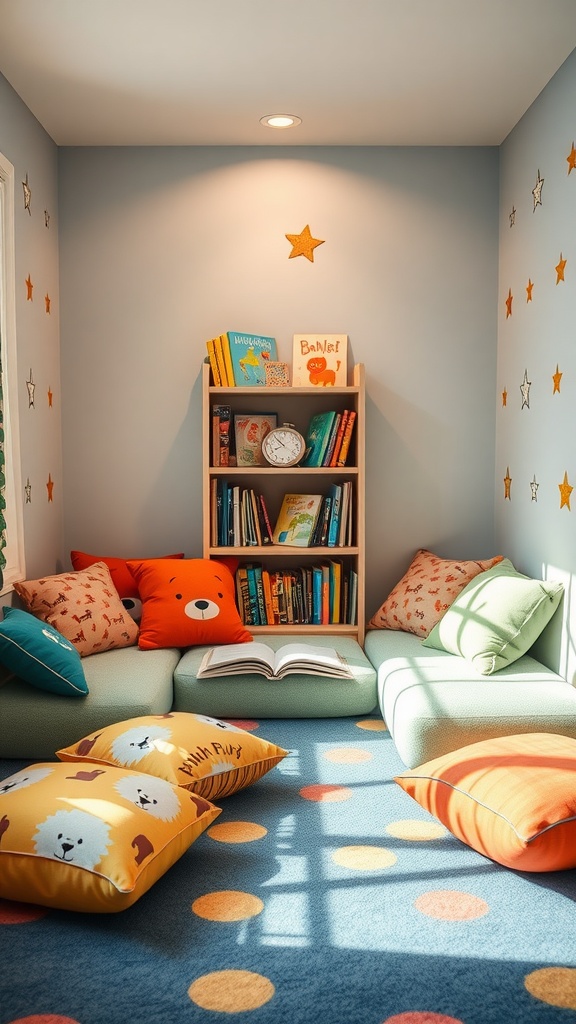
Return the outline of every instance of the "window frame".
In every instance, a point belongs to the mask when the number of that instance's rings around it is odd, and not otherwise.
[[[25,556],[20,445],[16,316],[15,233],[14,165],[0,152],[0,344],[4,421],[4,449],[6,544],[4,551],[6,561],[0,595],[4,595],[13,589],[14,582],[25,578]]]

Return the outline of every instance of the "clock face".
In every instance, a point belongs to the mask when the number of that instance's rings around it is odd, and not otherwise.
[[[262,443],[262,452],[269,463],[274,466],[283,467],[293,466],[303,457],[305,449],[305,440],[296,430],[285,427],[279,427],[270,432],[264,439]]]

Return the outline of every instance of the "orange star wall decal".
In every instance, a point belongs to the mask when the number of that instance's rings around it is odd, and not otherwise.
[[[563,258],[561,252],[559,262],[555,268],[557,276],[556,281],[557,285],[560,281],[565,281],[564,273],[567,261],[567,260]]]
[[[50,314],[51,310],[51,300],[48,294],[46,294],[45,297],[45,310],[47,314]]]
[[[51,474],[50,474],[46,485],[48,494],[48,502],[53,502],[53,494],[54,482],[51,477]]]
[[[30,273],[25,282],[27,289],[27,301],[33,300],[33,284],[31,280]]]
[[[290,259],[302,255],[312,262],[314,261],[314,256],[313,249],[320,245],[324,244],[324,240],[317,239],[312,236],[308,224],[300,234],[286,234],[286,237],[292,245],[292,250],[289,255]]]
[[[570,512],[570,504],[570,497],[573,487],[569,484],[568,479],[567,472],[565,471],[563,483],[558,485],[560,492],[560,508],[566,506]]]
[[[501,394],[502,400],[502,406],[505,407],[507,406],[507,391],[505,387]]]
[[[553,393],[560,393],[560,384],[563,373],[559,371],[558,363],[557,365],[555,374],[552,375],[553,385]]]
[[[532,301],[532,292],[534,285],[530,278],[529,277],[528,283],[526,287],[526,292],[527,296],[526,301],[528,302]]]
[[[568,174],[570,174],[572,170],[576,168],[576,149],[573,141],[571,149],[569,154],[566,159],[568,163]]]
[[[510,288],[509,290],[508,296],[506,299],[506,318],[512,315],[512,310],[513,296]]]
[[[49,408],[53,408],[53,394],[50,388],[49,387],[47,394],[48,400],[48,404]]]
[[[507,467],[506,475],[504,479],[504,496],[505,500],[511,500],[511,485],[512,479],[509,472],[509,467]]]

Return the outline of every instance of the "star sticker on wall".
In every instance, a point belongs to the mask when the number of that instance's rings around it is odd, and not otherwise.
[[[28,174],[26,174],[26,179],[22,182],[24,197],[24,207],[29,213],[31,216],[31,190],[28,181]]]
[[[576,168],[576,149],[573,141],[571,149],[569,154],[566,159],[568,163],[568,176],[572,170]]]
[[[50,472],[49,477],[46,485],[48,494],[48,502],[53,502],[53,493],[54,483],[52,480]]]
[[[542,204],[542,200],[541,195],[544,182],[544,178],[540,178],[540,172],[538,169],[537,176],[537,181],[535,186],[532,191],[533,199],[533,212],[535,211],[537,206]]]
[[[32,486],[28,477],[25,487],[25,503],[31,503],[31,494]]]
[[[537,501],[537,493],[539,485],[536,480],[535,474],[533,479],[530,483],[531,491],[531,501]]]
[[[320,245],[324,244],[324,240],[317,239],[312,236],[308,224],[300,234],[286,234],[286,238],[291,242],[293,248],[288,257],[293,258],[302,255],[312,262],[314,261],[313,249]]]
[[[553,393],[560,393],[560,384],[563,373],[559,371],[558,363],[557,365],[555,374],[552,375],[553,383]]]
[[[27,289],[27,301],[33,301],[33,284],[31,280],[30,273],[25,282]]]
[[[564,273],[567,261],[567,260],[563,258],[561,252],[559,262],[555,268],[557,276],[556,281],[557,285],[560,281],[565,281]]]
[[[506,475],[504,479],[504,496],[505,500],[511,500],[511,487],[512,479],[509,472],[509,467],[507,467]]]
[[[33,378],[32,369],[30,369],[30,375],[29,380],[26,381],[26,384],[28,392],[28,396],[29,408],[34,406],[35,384]]]
[[[526,287],[526,292],[527,296],[526,301],[527,303],[531,301],[532,301],[532,292],[534,285],[530,278],[529,277],[528,283]]]
[[[47,393],[48,400],[48,404],[49,408],[53,408],[53,394],[50,388],[50,386]]]
[[[508,295],[506,299],[506,319],[512,315],[512,310],[513,296],[510,288]]]
[[[522,396],[522,401],[521,410],[525,407],[529,408],[529,393],[530,387],[532,382],[528,381],[527,374],[527,370],[525,369],[524,379],[520,387],[521,392]]]
[[[570,512],[571,509],[570,504],[570,497],[573,487],[569,484],[568,479],[567,472],[565,471],[563,483],[558,485],[560,492],[560,508],[566,506]]]
[[[45,296],[45,310],[47,314],[50,314],[51,310],[51,301],[50,297],[47,293]]]
[[[502,406],[505,407],[507,406],[507,391],[505,387],[501,394],[502,400]]]
[[[516,210],[515,209],[513,205],[510,213],[509,216],[509,221],[510,227],[513,227],[515,223]]]

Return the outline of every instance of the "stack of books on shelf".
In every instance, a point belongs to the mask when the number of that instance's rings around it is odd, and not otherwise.
[[[265,497],[251,488],[237,485],[221,477],[211,479],[211,547],[235,547],[275,545],[298,548],[321,547],[353,547],[353,520],[352,481],[331,485],[328,494],[285,494],[275,527],[272,528]]]
[[[277,358],[277,347],[275,338],[259,335],[230,331],[209,340],[206,343],[214,387],[262,387],[266,385],[266,362],[275,362]]]
[[[302,467],[345,467],[350,450],[350,446],[356,417],[356,411],[346,409],[340,412],[334,410],[315,414],[310,421],[306,435],[306,451],[301,463]]]
[[[356,624],[357,610],[357,574],[354,569],[345,567],[340,559],[331,559],[316,565],[270,570],[259,563],[246,563],[236,570],[236,587],[238,608],[244,624],[248,626]]]
[[[253,489],[231,484],[224,479],[217,478],[211,480],[211,547],[226,547],[261,546],[273,543],[272,530],[264,496],[256,493]]]

